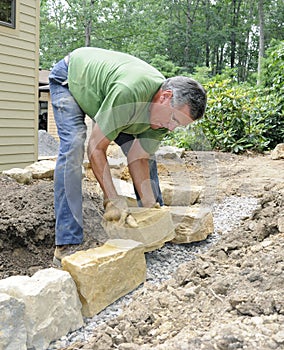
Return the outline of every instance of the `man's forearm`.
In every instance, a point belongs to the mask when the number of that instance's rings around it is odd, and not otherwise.
[[[135,187],[139,195],[141,200],[144,207],[153,207],[156,201],[153,192],[151,184],[150,175],[149,164],[149,160],[146,158],[142,158],[137,160],[133,161],[128,164],[130,174],[132,178]]]
[[[96,178],[99,183],[104,195],[104,199],[116,198],[118,195],[115,189],[112,179],[108,162],[107,161],[106,154],[101,150],[92,150],[92,147],[89,146],[88,155],[91,165],[92,170]]]

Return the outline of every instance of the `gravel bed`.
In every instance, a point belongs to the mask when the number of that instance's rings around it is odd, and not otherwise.
[[[53,157],[57,155],[59,150],[59,141],[54,138],[54,137],[44,130],[39,130],[38,133],[38,153],[39,157]]]
[[[227,197],[221,202],[214,205],[212,210],[214,221],[215,232],[209,236],[206,240],[197,243],[181,245],[177,245],[168,243],[162,248],[152,252],[146,253],[147,269],[147,282],[157,284],[171,277],[181,263],[194,259],[196,255],[204,252],[213,244],[218,240],[220,233],[225,233],[238,226],[243,218],[248,217],[257,206],[257,199],[250,197],[241,197],[234,196]],[[131,302],[133,291],[127,295],[121,298],[92,318],[85,318],[85,326],[78,330],[70,333],[51,344],[47,350],[61,349],[76,342],[87,342],[89,338],[93,335],[95,327],[117,316],[121,313],[121,309],[123,305]]]

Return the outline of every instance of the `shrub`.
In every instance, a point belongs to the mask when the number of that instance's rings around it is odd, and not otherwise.
[[[284,118],[283,114],[284,106],[284,79],[283,75],[284,67],[284,41],[272,46],[267,52],[268,56],[263,63],[263,75],[262,77],[263,85],[256,88],[244,83],[240,85],[236,83],[235,74],[234,70],[227,71],[222,75],[217,76],[212,80],[206,83],[206,70],[200,70],[197,71],[204,81],[204,85],[208,93],[208,102],[205,117],[200,121],[196,122],[188,128],[184,130],[177,130],[176,132],[169,134],[165,140],[165,144],[171,144],[188,149],[197,150],[206,150],[210,148],[223,151],[238,153],[249,149],[260,152],[273,148],[277,145],[275,144],[284,142]]]

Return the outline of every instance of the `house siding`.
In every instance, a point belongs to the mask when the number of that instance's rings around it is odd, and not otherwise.
[[[32,163],[37,160],[38,154],[37,146],[38,142],[38,92],[39,26],[39,0],[17,0],[16,5],[16,28],[14,29],[5,27],[0,25],[0,45],[1,49],[0,54],[0,171],[16,167],[22,168]]]

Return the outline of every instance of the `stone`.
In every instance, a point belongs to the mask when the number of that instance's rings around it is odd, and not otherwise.
[[[27,350],[26,342],[27,344],[27,333],[24,322],[25,306],[24,302],[5,293],[0,293],[0,349],[11,350]]]
[[[108,162],[110,169],[123,169],[126,165],[127,167],[127,161],[125,157],[118,158],[108,157]]]
[[[172,220],[171,214],[169,209],[165,207],[159,208],[151,208],[131,207],[130,212],[135,219],[138,225],[138,228],[131,228],[126,225],[120,225],[114,222],[102,221],[102,225],[104,228],[106,233],[110,239],[131,239],[143,243],[144,251],[147,252],[161,248],[165,243],[172,240],[175,235],[175,229]]]
[[[62,259],[62,265],[63,269],[69,272],[75,281],[82,304],[82,314],[87,317],[91,317],[98,313],[118,299],[136,288],[146,280],[146,262],[143,247],[140,243],[132,240],[126,240],[116,239],[114,240],[108,240],[104,245],[100,247],[77,252]]]
[[[136,196],[134,190],[133,184],[128,182],[124,180],[116,179],[118,178],[113,178],[112,180],[118,194],[118,195],[126,197],[126,198],[135,199],[136,202]]]
[[[198,199],[204,187],[200,186],[195,186],[183,185],[168,183],[162,183],[161,185],[161,189],[164,202],[165,206],[186,206],[194,204]]]
[[[214,231],[213,215],[209,209],[198,205],[193,205],[195,206],[183,207],[178,206],[170,208],[174,225],[175,225],[175,236],[172,242],[176,244],[181,244],[201,241],[207,238],[209,234],[213,233]]]
[[[272,150],[271,154],[271,158],[274,160],[284,159],[284,143],[279,143],[281,144],[277,144],[275,148]]]
[[[44,160],[33,163],[25,168],[25,169],[31,171],[34,179],[53,178],[56,162],[52,160]]]
[[[278,219],[277,224],[279,232],[284,233],[284,216],[280,216]]]
[[[0,281],[0,292],[5,293],[24,302],[25,306],[25,311],[24,320],[27,333],[27,349],[32,348],[35,350],[43,350],[47,348],[51,341],[56,340],[62,336],[83,326],[83,320],[81,312],[81,305],[75,283],[68,272],[52,268],[40,270],[31,277],[25,276],[13,276]]]
[[[278,332],[274,335],[273,334],[273,338],[277,343],[281,344],[284,344],[284,330],[281,330]]]
[[[18,183],[23,184],[29,184],[32,182],[33,176],[32,178],[32,173],[30,170],[19,168],[12,168],[12,169],[4,171],[3,170],[3,174],[8,176],[16,180]]]
[[[107,156],[110,157],[117,158],[121,158],[125,157],[125,156],[122,151],[120,146],[118,145],[113,141],[109,144],[109,145],[107,149]]]
[[[172,160],[179,159],[184,155],[185,149],[172,146],[163,146],[159,148],[155,154],[158,161],[159,160],[170,159]]]

